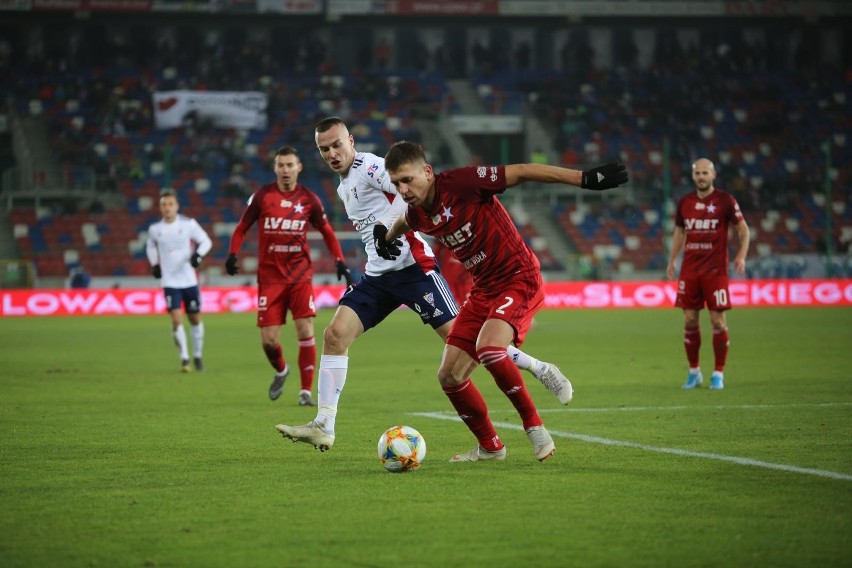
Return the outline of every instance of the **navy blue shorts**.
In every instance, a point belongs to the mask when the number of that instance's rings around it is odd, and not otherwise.
[[[447,283],[438,271],[432,271],[426,274],[419,265],[415,264],[404,269],[375,276],[366,275],[346,291],[339,303],[353,309],[360,319],[365,331],[375,326],[401,305],[406,305],[418,314],[424,324],[428,324],[436,329],[458,316],[458,307]]]
[[[186,314],[195,314],[200,312],[201,306],[201,298],[199,286],[192,287],[179,289],[175,288],[163,288],[164,292],[167,311],[179,309],[183,303]]]

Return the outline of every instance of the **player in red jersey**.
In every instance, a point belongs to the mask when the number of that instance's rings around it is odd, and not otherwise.
[[[672,279],[675,274],[675,263],[680,252],[684,252],[679,274],[676,304],[684,313],[684,342],[689,368],[684,390],[699,387],[703,381],[699,366],[699,353],[701,342],[699,312],[706,305],[709,311],[712,328],[715,362],[710,388],[715,390],[724,389],[723,373],[729,346],[729,338],[725,311],[731,309],[728,272],[728,233],[731,226],[737,231],[739,248],[734,258],[733,267],[738,274],[744,274],[751,233],[736,200],[732,195],[714,187],[716,173],[713,161],[701,157],[692,164],[692,175],[696,190],[680,198],[676,211],[670,257],[666,275]]]
[[[352,285],[351,273],[343,260],[343,252],[318,197],[297,181],[303,166],[295,149],[285,145],[277,151],[274,158],[275,182],[263,186],[249,198],[248,204],[231,237],[226,268],[228,274],[235,275],[239,272],[237,256],[249,228],[258,222],[258,303],[257,324],[261,331],[262,346],[267,358],[276,371],[269,389],[269,397],[275,401],[281,394],[290,368],[284,359],[279,339],[281,326],[286,323],[286,311],[290,311],[293,317],[299,347],[298,360],[301,382],[299,406],[313,406],[311,392],[313,384],[316,352],[313,323],[316,315],[312,282],[313,272],[307,236],[308,224],[320,232],[328,250],[336,260],[338,280],[345,277],[347,285]]]
[[[392,145],[384,160],[392,182],[408,205],[405,215],[398,218],[390,229],[376,231],[375,248],[385,259],[397,253],[397,237],[412,229],[431,235],[444,244],[472,275],[473,287],[449,334],[438,373],[441,384],[452,384],[458,386],[451,400],[458,413],[477,439],[478,445],[471,451],[456,456],[450,461],[475,461],[505,458],[506,451],[488,415],[487,407],[468,404],[465,393],[475,388],[468,378],[478,363],[482,363],[517,410],[538,460],[544,460],[553,453],[555,446],[525,386],[522,376],[507,354],[507,344],[522,345],[535,312],[544,304],[539,260],[528,247],[496,195],[525,181],[568,184],[594,190],[605,190],[627,182],[628,176],[623,164],[606,164],[585,172],[540,164],[517,164],[502,166],[468,166],[434,174],[420,145],[403,141]]]

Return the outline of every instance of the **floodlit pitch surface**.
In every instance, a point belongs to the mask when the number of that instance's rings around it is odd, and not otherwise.
[[[704,389],[683,392],[682,314],[676,310],[544,311],[523,348],[562,367],[575,384],[575,400],[564,408],[528,374],[527,383],[557,444],[555,455],[538,464],[513,410],[483,369],[474,374],[509,452],[505,462],[450,464],[447,458],[474,445],[473,437],[454,415],[435,378],[441,347],[436,335],[403,310],[358,340],[350,351],[350,371],[339,412],[336,444],[327,454],[282,439],[273,428],[276,423],[302,424],[313,418],[315,409],[297,407],[298,372],[291,373],[281,399],[272,403],[266,395],[272,372],[264,358],[252,314],[207,316],[204,373],[180,374],[166,316],[0,319],[0,564],[4,566],[554,566],[842,566],[852,556],[852,308],[736,309],[729,314],[731,347],[724,391],[707,390],[713,354],[707,314],[702,313]],[[374,455],[376,439],[389,426],[401,423],[418,428],[430,446],[421,470],[400,476],[387,473]],[[286,357],[296,364],[292,322],[282,332]],[[318,350],[331,311],[322,311],[316,322]]]

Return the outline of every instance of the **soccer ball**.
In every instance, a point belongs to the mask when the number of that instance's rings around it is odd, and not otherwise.
[[[378,441],[378,457],[385,468],[392,472],[403,472],[416,470],[421,464],[426,454],[426,443],[424,438],[416,429],[402,425],[397,425],[385,431]]]

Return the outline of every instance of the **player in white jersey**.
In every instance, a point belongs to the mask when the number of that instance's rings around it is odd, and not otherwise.
[[[412,231],[405,234],[399,245],[400,253],[394,260],[386,260],[377,254],[374,244],[375,227],[388,227],[408,208],[385,172],[384,159],[375,154],[355,151],[354,138],[340,118],[330,117],[319,122],[315,129],[315,140],[320,154],[329,167],[341,177],[337,191],[350,220],[361,235],[368,258],[363,279],[347,289],[334,316],[323,334],[324,341],[318,376],[318,409],[316,419],[302,426],[276,425],[277,430],[286,438],[311,444],[321,451],[329,449],[334,442],[337,407],[348,373],[348,349],[358,336],[378,324],[404,303],[420,316],[422,323],[431,325],[445,343],[459,310],[447,283],[440,274],[434,254],[420,235]],[[572,387],[556,366],[533,358],[511,346],[508,351],[519,367],[530,371],[566,405],[571,399]],[[454,404],[454,392],[445,388],[445,392]],[[475,397],[484,407],[485,403],[477,390]]]
[[[418,233],[413,233],[400,245],[401,255],[391,262],[378,255],[373,244],[373,226],[377,223],[388,226],[405,211],[406,205],[402,199],[396,199],[396,189],[390,184],[384,169],[384,159],[371,153],[354,152],[351,159],[351,164],[346,172],[341,174],[337,192],[344,205],[348,217],[360,234],[367,254],[365,273],[371,276],[378,276],[385,273],[403,269],[418,263],[426,270],[433,270],[436,263],[434,253]]]
[[[183,322],[182,303],[189,319],[193,348],[193,360],[196,370],[203,370],[202,356],[204,337],[204,327],[201,318],[201,300],[196,269],[201,263],[202,257],[212,249],[212,240],[196,220],[178,214],[179,206],[177,195],[173,189],[168,188],[161,191],[159,203],[162,219],[149,227],[146,251],[154,277],[160,279],[165,295],[166,305],[172,324],[172,334],[180,356],[182,372],[190,372],[187,338]]]

